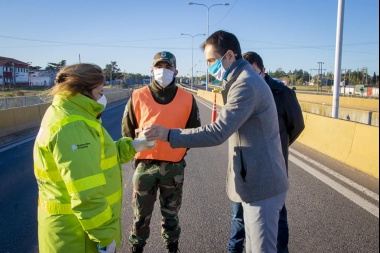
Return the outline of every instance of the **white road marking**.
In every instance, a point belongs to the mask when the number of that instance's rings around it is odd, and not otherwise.
[[[213,103],[210,104],[210,102],[206,102],[202,100],[195,98],[197,101],[198,102],[204,105],[208,108],[212,110],[213,108]],[[217,109],[217,112],[220,113],[220,109]]]
[[[318,168],[333,176],[343,182],[347,184],[366,195],[375,200],[379,203],[379,195],[358,184],[327,167],[310,158],[303,154],[291,148],[290,147],[289,151],[294,154],[306,161],[312,164]]]
[[[33,137],[29,137],[20,141],[16,142],[2,148],[0,148],[0,153],[15,147],[21,145],[30,141],[32,141],[37,137],[35,136],[31,136]]]
[[[290,154],[289,156],[289,160],[299,166],[299,167],[312,175],[338,192],[350,200],[370,213],[378,218],[379,218],[379,208],[373,204],[361,197],[357,194],[343,186],[327,176],[313,168],[309,165],[300,160],[294,156]]]

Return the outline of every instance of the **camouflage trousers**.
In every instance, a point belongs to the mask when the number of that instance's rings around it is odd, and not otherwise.
[[[162,226],[161,235],[165,242],[177,241],[180,235],[181,229],[179,225],[178,213],[180,209],[182,201],[182,193],[184,178],[184,168],[187,166],[184,160],[177,163],[166,162],[150,160],[139,160],[137,164],[133,178],[133,198],[132,203],[134,216],[131,233],[128,240],[134,245],[144,247],[150,234],[150,222],[155,202],[157,198],[157,193],[159,189],[160,208],[162,217]]]

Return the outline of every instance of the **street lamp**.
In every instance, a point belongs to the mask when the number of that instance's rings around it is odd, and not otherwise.
[[[193,45],[194,37],[202,35],[203,36],[206,34],[197,34],[193,35],[189,34],[181,33],[181,35],[190,36],[192,39],[192,48],[191,46],[192,54],[192,59],[191,68],[192,66],[191,70],[192,74],[191,72],[191,89],[193,89]]]
[[[189,2],[188,5],[198,5],[206,7],[207,11],[207,37],[209,37],[209,12],[211,8],[215,6],[219,6],[223,5],[225,6],[229,6],[229,3],[218,4],[214,4],[210,6],[208,6],[204,4],[197,3],[191,2]],[[206,70],[206,92],[208,89],[208,78],[209,80],[208,73],[208,67]]]

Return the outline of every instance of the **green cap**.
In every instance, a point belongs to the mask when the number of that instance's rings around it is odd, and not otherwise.
[[[154,56],[153,63],[153,67],[159,62],[163,61],[168,62],[171,66],[176,68],[176,60],[175,56],[171,53],[166,51],[163,51],[158,53]]]

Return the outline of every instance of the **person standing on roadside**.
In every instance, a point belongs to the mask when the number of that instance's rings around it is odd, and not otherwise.
[[[278,120],[274,120],[277,116],[276,106],[270,89],[262,77],[256,74],[249,63],[242,58],[240,44],[235,35],[224,31],[218,31],[209,36],[202,46],[210,74],[222,82],[222,95],[224,104],[218,117],[214,123],[193,129],[179,129],[155,125],[148,128],[145,134],[148,141],[155,140],[169,141],[171,148],[185,148],[206,147],[219,145],[228,140],[229,144],[229,161],[227,171],[227,193],[232,202],[242,202],[246,236],[246,253],[276,253],[279,213],[285,202],[288,186],[285,161],[281,151],[281,147]]]
[[[157,191],[160,190],[160,205],[162,217],[162,228],[161,235],[168,253],[177,253],[181,229],[178,216],[182,201],[182,193],[186,163],[184,158],[188,149],[184,148],[173,149],[167,142],[157,141],[156,145],[152,150],[136,153],[134,162],[135,172],[133,178],[133,201],[134,219],[129,240],[132,245],[132,252],[138,253],[142,252],[150,233],[150,221],[157,196]],[[152,124],[159,124],[172,128],[193,128],[201,125],[196,101],[192,95],[175,84],[175,77],[178,72],[176,68],[176,58],[172,53],[164,51],[156,54],[153,59],[153,77],[152,84],[134,91],[126,106],[122,122],[122,135],[132,137],[144,135],[144,130]]]
[[[288,175],[288,159],[289,147],[297,138],[305,128],[303,116],[301,109],[294,91],[285,86],[282,82],[275,80],[266,73],[262,58],[257,53],[249,51],[243,54],[243,58],[250,63],[254,71],[266,81],[272,92],[276,104],[282,150],[286,165],[287,173]],[[232,209],[231,230],[228,246],[229,253],[243,253],[245,236],[244,226],[243,209],[242,204],[234,201]],[[288,253],[289,230],[287,218],[287,210],[285,204],[280,212],[278,226],[277,249],[277,253]]]
[[[132,160],[137,151],[141,151],[147,148],[147,140],[141,139],[122,138],[114,142],[103,126],[100,116],[106,105],[107,100],[103,93],[104,73],[98,65],[83,63],[66,66],[59,71],[56,78],[56,84],[52,91],[54,98],[52,104],[47,110],[42,120],[40,129],[35,142],[33,154],[34,160],[34,171],[38,186],[39,193],[38,206],[38,232],[39,252],[44,253],[114,253],[116,248],[121,245],[121,225],[122,185],[121,164]]]

